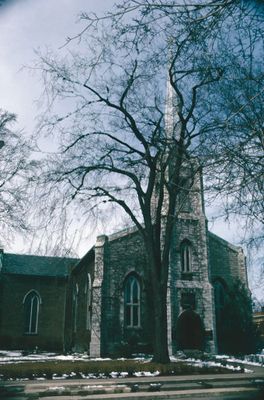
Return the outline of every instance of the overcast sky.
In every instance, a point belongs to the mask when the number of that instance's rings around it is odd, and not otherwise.
[[[4,109],[17,114],[17,121],[16,129],[22,129],[24,135],[30,135],[36,124],[36,118],[39,113],[36,100],[40,97],[42,89],[40,77],[31,73],[29,69],[22,66],[32,66],[37,57],[35,51],[49,47],[60,53],[66,52],[68,47],[61,48],[65,43],[67,37],[73,36],[81,30],[83,25],[79,22],[79,16],[81,11],[102,13],[113,5],[113,0],[0,0],[0,108]],[[18,252],[31,252],[28,241],[17,235],[14,241],[5,243],[5,251]],[[94,240],[94,237],[89,243],[85,242],[79,246],[79,256],[83,255]]]
[[[36,105],[34,102],[40,95],[41,89],[40,85],[36,77],[31,75],[28,70],[22,69],[23,65],[33,65],[33,60],[37,57],[33,51],[47,46],[62,52],[67,50],[58,50],[65,42],[66,37],[70,36],[80,31],[82,25],[78,21],[78,16],[81,11],[95,11],[101,12],[109,7],[113,4],[113,0],[13,0],[0,0],[1,7],[0,8],[0,107],[17,114],[19,126],[24,127],[26,131],[32,130],[34,125],[34,119],[37,113]]]

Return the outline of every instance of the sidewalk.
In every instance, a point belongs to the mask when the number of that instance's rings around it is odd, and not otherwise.
[[[19,400],[30,399],[54,400],[56,397],[60,400],[95,399],[99,400],[113,399],[118,398],[119,400],[132,398],[141,400],[148,399],[164,399],[193,398],[197,396],[213,397],[222,393],[224,395],[235,393],[239,393],[249,399],[255,394],[261,393],[261,391],[264,387],[264,368],[259,367],[252,373],[241,373],[202,375],[172,376],[141,378],[100,379],[66,380],[25,381],[7,382],[0,383],[0,399],[15,399]]]

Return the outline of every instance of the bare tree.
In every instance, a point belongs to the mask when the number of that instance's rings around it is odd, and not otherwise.
[[[11,125],[16,121],[16,115],[0,109],[0,172],[0,216],[1,234],[2,238],[8,237],[10,233],[17,231],[25,231],[28,227],[25,215],[28,198],[27,187],[28,189],[28,180],[30,176],[29,172],[32,171],[33,164],[29,161],[29,155],[30,149],[21,132],[16,132],[11,129]]]
[[[239,115],[241,122],[247,107],[239,106],[240,92],[244,90],[243,69],[231,69],[231,57],[219,56],[219,44],[229,38],[234,17],[241,16],[247,27],[252,11],[236,7],[236,1],[206,2],[208,8],[192,6],[178,8],[177,3],[172,3],[173,7],[162,2],[143,2],[131,1],[117,7],[116,11],[102,18],[83,15],[90,23],[80,35],[81,43],[80,52],[73,50],[62,59],[50,53],[41,57],[35,68],[41,70],[45,85],[44,92],[47,96],[47,107],[40,120],[40,128],[34,138],[38,142],[42,132],[52,136],[57,149],[43,160],[43,168],[38,185],[43,188],[42,198],[52,198],[54,208],[58,199],[62,199],[63,206],[73,201],[86,212],[96,208],[103,212],[109,211],[109,207],[118,207],[129,216],[142,235],[148,256],[147,274],[154,303],[154,361],[168,362],[166,303],[169,259],[172,231],[177,215],[175,211],[177,200],[183,184],[182,175],[186,165],[192,157],[199,157],[204,168],[215,178],[207,186],[223,194],[224,190],[232,195],[230,174],[236,159],[230,154],[231,150],[237,148],[236,162],[240,161],[241,147],[249,157],[247,137],[251,137],[245,124],[244,128],[245,136],[240,136],[239,123],[234,133],[227,121],[239,121],[233,115]],[[169,81],[172,105],[170,118],[164,113],[166,81]],[[233,59],[238,62],[245,41],[240,34],[237,39],[234,35],[225,46],[240,46],[238,57]],[[225,107],[230,80],[235,91],[231,99],[237,99]],[[250,48],[248,56],[252,65],[257,53]],[[242,83],[236,89],[235,75],[238,71]],[[217,181],[220,170],[224,165],[223,180]],[[200,165],[196,163],[190,185]],[[227,141],[232,131],[232,142]],[[131,11],[132,20],[126,19]],[[254,47],[259,42],[254,39]],[[238,178],[237,185],[243,182]],[[213,26],[214,32],[208,33]],[[258,29],[258,38],[262,35]],[[256,92],[252,85],[251,92]],[[227,26],[229,34],[225,34]]]
[[[264,150],[263,133],[263,117],[264,75],[259,60],[255,56],[254,67],[250,68],[245,62],[233,57],[229,54],[227,58],[230,62],[230,67],[225,69],[226,78],[214,90],[213,95],[207,98],[207,102],[203,102],[204,110],[210,110],[210,117],[203,133],[203,140],[208,144],[200,151],[206,165],[206,187],[213,198],[217,196],[221,197],[223,204],[223,212],[227,215],[237,215],[244,224],[245,240],[247,244],[259,245],[264,239],[263,226],[264,202],[263,195],[264,183],[263,179],[264,169],[263,154]],[[223,50],[222,57],[228,54]],[[212,135],[211,126],[215,127]]]
[[[85,21],[85,26],[83,30],[75,36],[67,38],[67,42],[77,38],[81,39],[84,33],[92,27],[96,27],[103,21],[110,21],[112,27],[116,27],[122,24],[122,30],[120,30],[120,36],[132,31],[134,39],[147,35],[149,35],[155,25],[154,32],[161,32],[164,28],[164,24],[168,28],[183,21],[189,25],[194,23],[199,24],[205,22],[210,24],[210,29],[216,27],[232,13],[241,2],[236,0],[224,0],[220,1],[210,0],[191,1],[181,0],[172,1],[152,0],[145,1],[141,0],[126,0],[118,3],[107,13],[101,16],[94,13],[81,12],[80,19]],[[258,3],[258,1],[251,1],[253,8],[255,3]],[[127,18],[131,21],[127,23]]]
[[[197,103],[205,88],[220,80],[223,71],[218,66],[210,65],[205,66],[200,61],[190,57],[194,49],[188,50],[188,40],[168,44],[171,54],[167,72],[160,55],[159,62],[151,62],[153,54],[149,47],[139,52],[138,47],[128,53],[120,49],[121,57],[116,54],[117,47],[111,36],[107,41],[103,33],[91,49],[95,54],[89,58],[74,54],[73,64],[68,66],[65,61],[42,57],[40,68],[44,74],[47,92],[51,94],[54,108],[58,99],[68,102],[69,110],[62,116],[46,113],[41,122],[41,130],[52,133],[59,143],[58,152],[48,156],[41,178],[45,192],[51,195],[53,191],[56,197],[60,192],[66,201],[74,200],[87,209],[98,207],[107,210],[108,204],[120,207],[130,218],[142,235],[146,249],[147,259],[147,276],[154,303],[154,360],[160,362],[168,362],[166,302],[167,294],[169,260],[172,232],[176,216],[176,202],[182,186],[182,171],[197,146],[195,142],[200,133],[196,129]],[[173,121],[164,120],[165,87],[167,74],[174,104],[170,112],[178,112]],[[197,164],[192,177],[197,173]],[[200,126],[203,119],[200,115],[199,120]],[[164,52],[163,61],[167,59]]]
[[[213,102],[215,119],[210,115],[207,130],[210,136],[213,129],[217,131],[217,136],[223,140],[212,143],[206,149],[213,147],[210,157],[220,168],[212,174],[209,167],[208,183],[215,195],[222,194],[223,212],[227,215],[238,215],[243,220],[246,244],[258,244],[263,238],[262,206],[263,202],[263,135],[261,107],[263,94],[263,69],[260,62],[263,56],[264,22],[264,9],[263,2],[257,0],[247,1],[226,0],[220,1],[207,0],[195,1],[174,1],[168,2],[152,0],[147,1],[132,0],[121,2],[105,15],[99,16],[93,13],[81,13],[81,19],[85,24],[84,28],[75,38],[68,38],[67,42],[77,38],[81,40],[86,33],[105,27],[115,31],[115,41],[119,47],[131,51],[138,47],[141,51],[151,40],[159,43],[155,50],[151,46],[152,58],[156,62],[159,57],[163,60],[161,53],[167,52],[166,39],[181,41],[188,40],[191,47],[203,52],[205,66],[210,58],[215,58],[215,62],[225,71],[225,76],[217,90],[217,96],[209,95],[211,103],[201,102],[201,110],[209,109],[211,114]],[[212,179],[212,175],[221,175],[221,183]]]

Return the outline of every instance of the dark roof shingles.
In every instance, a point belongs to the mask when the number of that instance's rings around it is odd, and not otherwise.
[[[70,271],[70,267],[77,263],[78,259],[70,258],[52,257],[29,255],[20,255],[16,254],[4,253],[3,255],[2,264],[3,266],[2,271],[3,273],[23,275],[39,276],[64,277],[68,276]]]

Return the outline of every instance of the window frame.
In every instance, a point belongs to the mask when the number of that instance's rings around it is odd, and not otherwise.
[[[85,288],[86,300],[86,330],[91,330],[91,310],[92,292],[92,284],[91,275],[88,273],[86,277],[86,284]]]
[[[77,321],[78,307],[78,303],[79,287],[77,282],[74,287],[73,294],[73,330],[75,334],[77,331]]]
[[[181,242],[180,247],[180,253],[181,273],[184,274],[190,274],[193,272],[192,263],[193,262],[192,258],[192,247],[191,243],[187,240],[185,240]]]
[[[124,299],[124,324],[125,328],[130,329],[136,329],[141,327],[141,288],[140,281],[137,275],[133,274],[129,274],[131,275],[127,276],[124,282],[124,289],[123,293]],[[136,302],[134,298],[134,289],[136,286]]]
[[[39,331],[39,314],[40,310],[41,298],[39,294],[36,290],[31,290],[25,294],[23,301],[24,309],[24,334],[29,335],[37,335]],[[35,300],[36,302],[34,306],[34,304]]]

